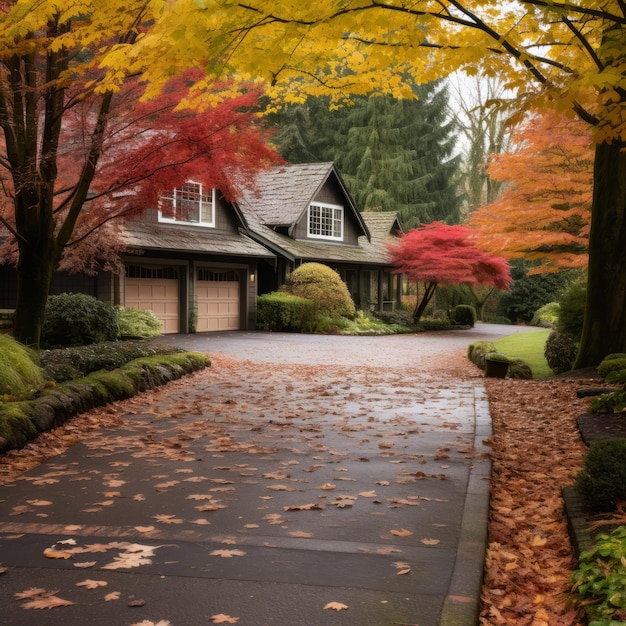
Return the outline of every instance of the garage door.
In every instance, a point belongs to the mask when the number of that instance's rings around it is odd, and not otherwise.
[[[129,308],[148,310],[152,311],[163,324],[162,333],[179,333],[179,287],[178,270],[172,267],[156,268],[134,266],[128,266],[126,270],[125,291],[125,306]]]
[[[222,271],[199,269],[196,286],[197,296],[197,328],[198,332],[226,330],[240,330],[240,295],[239,273],[235,271]]]

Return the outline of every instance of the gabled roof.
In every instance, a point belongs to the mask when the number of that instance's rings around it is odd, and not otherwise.
[[[373,239],[384,239],[393,236],[398,236],[404,232],[398,214],[390,211],[365,211],[360,214],[365,222],[370,232]]]
[[[254,218],[250,219],[250,212],[254,213],[259,223],[270,228],[287,227],[291,235],[297,223],[303,218],[309,206],[325,183],[332,178],[337,182],[345,198],[345,206],[353,215],[363,231],[363,235],[369,237],[369,233],[354,202],[334,164],[330,162],[304,164],[288,164],[273,167],[260,173],[251,184],[249,188],[243,191],[238,202],[247,220],[254,222]]]

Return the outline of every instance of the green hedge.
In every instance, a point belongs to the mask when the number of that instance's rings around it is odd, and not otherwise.
[[[310,332],[314,330],[319,316],[319,309],[316,303],[309,299],[297,296],[284,292],[275,292],[260,296],[257,300],[257,319],[259,323],[267,325],[270,330],[277,331]]]

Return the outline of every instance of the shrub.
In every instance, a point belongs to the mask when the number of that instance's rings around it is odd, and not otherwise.
[[[584,461],[583,468],[576,477],[576,489],[587,507],[594,512],[610,511],[615,509],[616,502],[626,498],[626,438],[607,438],[592,442]]]
[[[159,355],[168,355],[183,352],[178,348],[161,344],[146,343],[139,341],[118,341],[95,344],[87,346],[53,350],[42,350],[40,354],[41,363],[47,376],[58,383],[83,377],[94,371],[118,368],[135,359]]]
[[[468,359],[481,369],[485,370],[485,359],[487,354],[495,352],[495,346],[492,342],[482,341],[471,344],[468,348]]]
[[[609,373],[626,369],[626,356],[621,358],[616,358],[604,359],[600,364],[597,369],[598,373],[602,378],[606,378]]]
[[[44,385],[44,377],[41,369],[37,363],[37,356],[35,352],[18,342],[8,335],[0,334],[0,399],[10,397],[23,398]]]
[[[318,318],[318,307],[312,300],[283,292],[275,292],[258,297],[257,302],[257,318],[259,322],[268,325],[269,329],[276,331],[290,331],[311,332],[315,329]]]
[[[461,304],[456,306],[453,310],[453,319],[454,323],[458,325],[474,327],[476,320],[476,311],[473,306]]]
[[[584,610],[590,624],[602,625],[623,624],[626,619],[626,526],[620,526],[609,534],[603,533],[597,536],[595,547],[580,554],[578,569],[572,574],[573,590],[579,597],[578,603]]]
[[[100,301],[93,297],[85,294],[74,294],[66,293],[56,296],[50,296],[48,299],[41,336],[41,345],[45,348],[52,348],[85,345],[118,339],[119,327],[117,310],[109,303]]]
[[[408,327],[413,326],[413,317],[411,312],[405,309],[401,308],[391,311],[372,311],[371,314],[383,322],[390,325],[398,325]]]
[[[161,335],[162,323],[152,311],[120,307],[118,310],[119,332],[119,337],[123,339],[141,338],[146,339],[154,338]]]
[[[569,283],[564,290],[559,300],[559,317],[557,327],[558,332],[569,334],[577,341],[581,338],[584,316],[586,293],[586,283],[583,277]]]
[[[620,412],[626,410],[626,391],[618,391],[610,393],[603,394],[592,399],[590,407],[591,412],[596,413],[603,413]],[[610,379],[614,376],[610,375]]]
[[[557,331],[553,331],[549,335],[544,348],[544,355],[549,366],[555,374],[563,373],[572,369],[577,355],[578,345],[570,335]]]
[[[327,266],[317,263],[305,263],[293,271],[286,282],[285,288],[287,292],[300,297],[310,299],[318,305],[320,315],[328,317],[345,317],[352,318],[355,314],[355,305],[345,284],[336,271]]]
[[[556,329],[559,316],[560,306],[558,302],[550,302],[539,308],[535,313],[531,321],[531,325],[546,328],[551,328]]]

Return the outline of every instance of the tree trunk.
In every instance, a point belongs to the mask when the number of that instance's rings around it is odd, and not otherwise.
[[[46,253],[46,246],[38,247],[24,245],[21,250],[17,271],[17,297],[14,321],[14,336],[19,342],[38,350],[40,345],[41,330],[45,313],[45,309],[55,265],[54,256]]]
[[[437,287],[437,283],[425,283],[425,291],[423,296],[421,300],[419,300],[419,287],[417,290],[418,296],[418,300],[413,315],[414,323],[418,323],[424,313],[426,308],[433,296]]]
[[[586,304],[582,336],[575,368],[595,366],[607,355],[614,352],[626,352],[626,151],[618,145],[603,143],[596,145],[594,169],[594,187],[589,245],[589,260]]]

